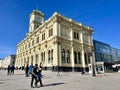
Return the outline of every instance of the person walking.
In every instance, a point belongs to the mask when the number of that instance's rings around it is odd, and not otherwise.
[[[7,73],[7,75],[11,75],[11,68],[9,64],[7,70],[8,70]]]
[[[11,67],[11,74],[15,75],[14,74],[15,66],[13,64]]]
[[[54,70],[54,64],[52,67],[52,73]]]
[[[35,87],[37,87],[37,76],[38,64],[35,64],[35,65],[32,70],[31,81],[31,86],[33,89],[33,83],[35,78]]]
[[[27,63],[25,70],[26,77],[30,76],[29,75],[29,65]]]
[[[33,65],[32,62],[29,68],[29,73],[31,76],[32,73]]]
[[[40,82],[40,86],[42,87],[43,86],[41,78],[42,78],[42,73],[41,75],[42,70],[43,69],[39,67],[38,69],[38,73],[37,74],[38,78],[37,83]]]
[[[56,68],[57,70],[57,76],[60,76],[59,70],[60,72],[60,68],[57,64]]]

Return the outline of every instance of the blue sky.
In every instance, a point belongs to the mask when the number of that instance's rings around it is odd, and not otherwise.
[[[16,48],[18,43],[25,38],[25,34],[28,32],[29,22],[29,16],[31,12],[35,9],[36,9],[38,3],[38,9],[44,13],[45,15],[45,20],[47,19],[56,11],[67,17],[71,18],[76,21],[88,26],[93,26],[94,30],[93,38],[102,42],[108,43],[109,44],[113,47],[118,48],[120,48],[120,37],[119,39],[120,33],[120,0],[0,0],[0,58],[3,58],[11,54],[15,54],[16,52]]]

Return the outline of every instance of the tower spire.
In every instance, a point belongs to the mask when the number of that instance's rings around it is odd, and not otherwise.
[[[39,7],[38,3],[38,0],[37,0],[36,5],[36,10],[38,10],[38,5]]]
[[[38,2],[36,5],[36,10],[38,10]]]

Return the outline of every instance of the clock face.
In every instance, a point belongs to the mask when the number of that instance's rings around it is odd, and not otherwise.
[[[41,17],[37,15],[33,15],[30,20],[30,23],[35,20],[35,21],[40,22],[42,22],[42,17]]]
[[[40,19],[42,18],[37,16],[36,19],[36,21],[41,22],[42,19]]]

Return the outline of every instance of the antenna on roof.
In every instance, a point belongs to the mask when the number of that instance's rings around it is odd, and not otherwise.
[[[38,10],[39,6],[39,0],[36,0],[36,10]]]
[[[38,2],[36,5],[36,10],[38,10]]]

